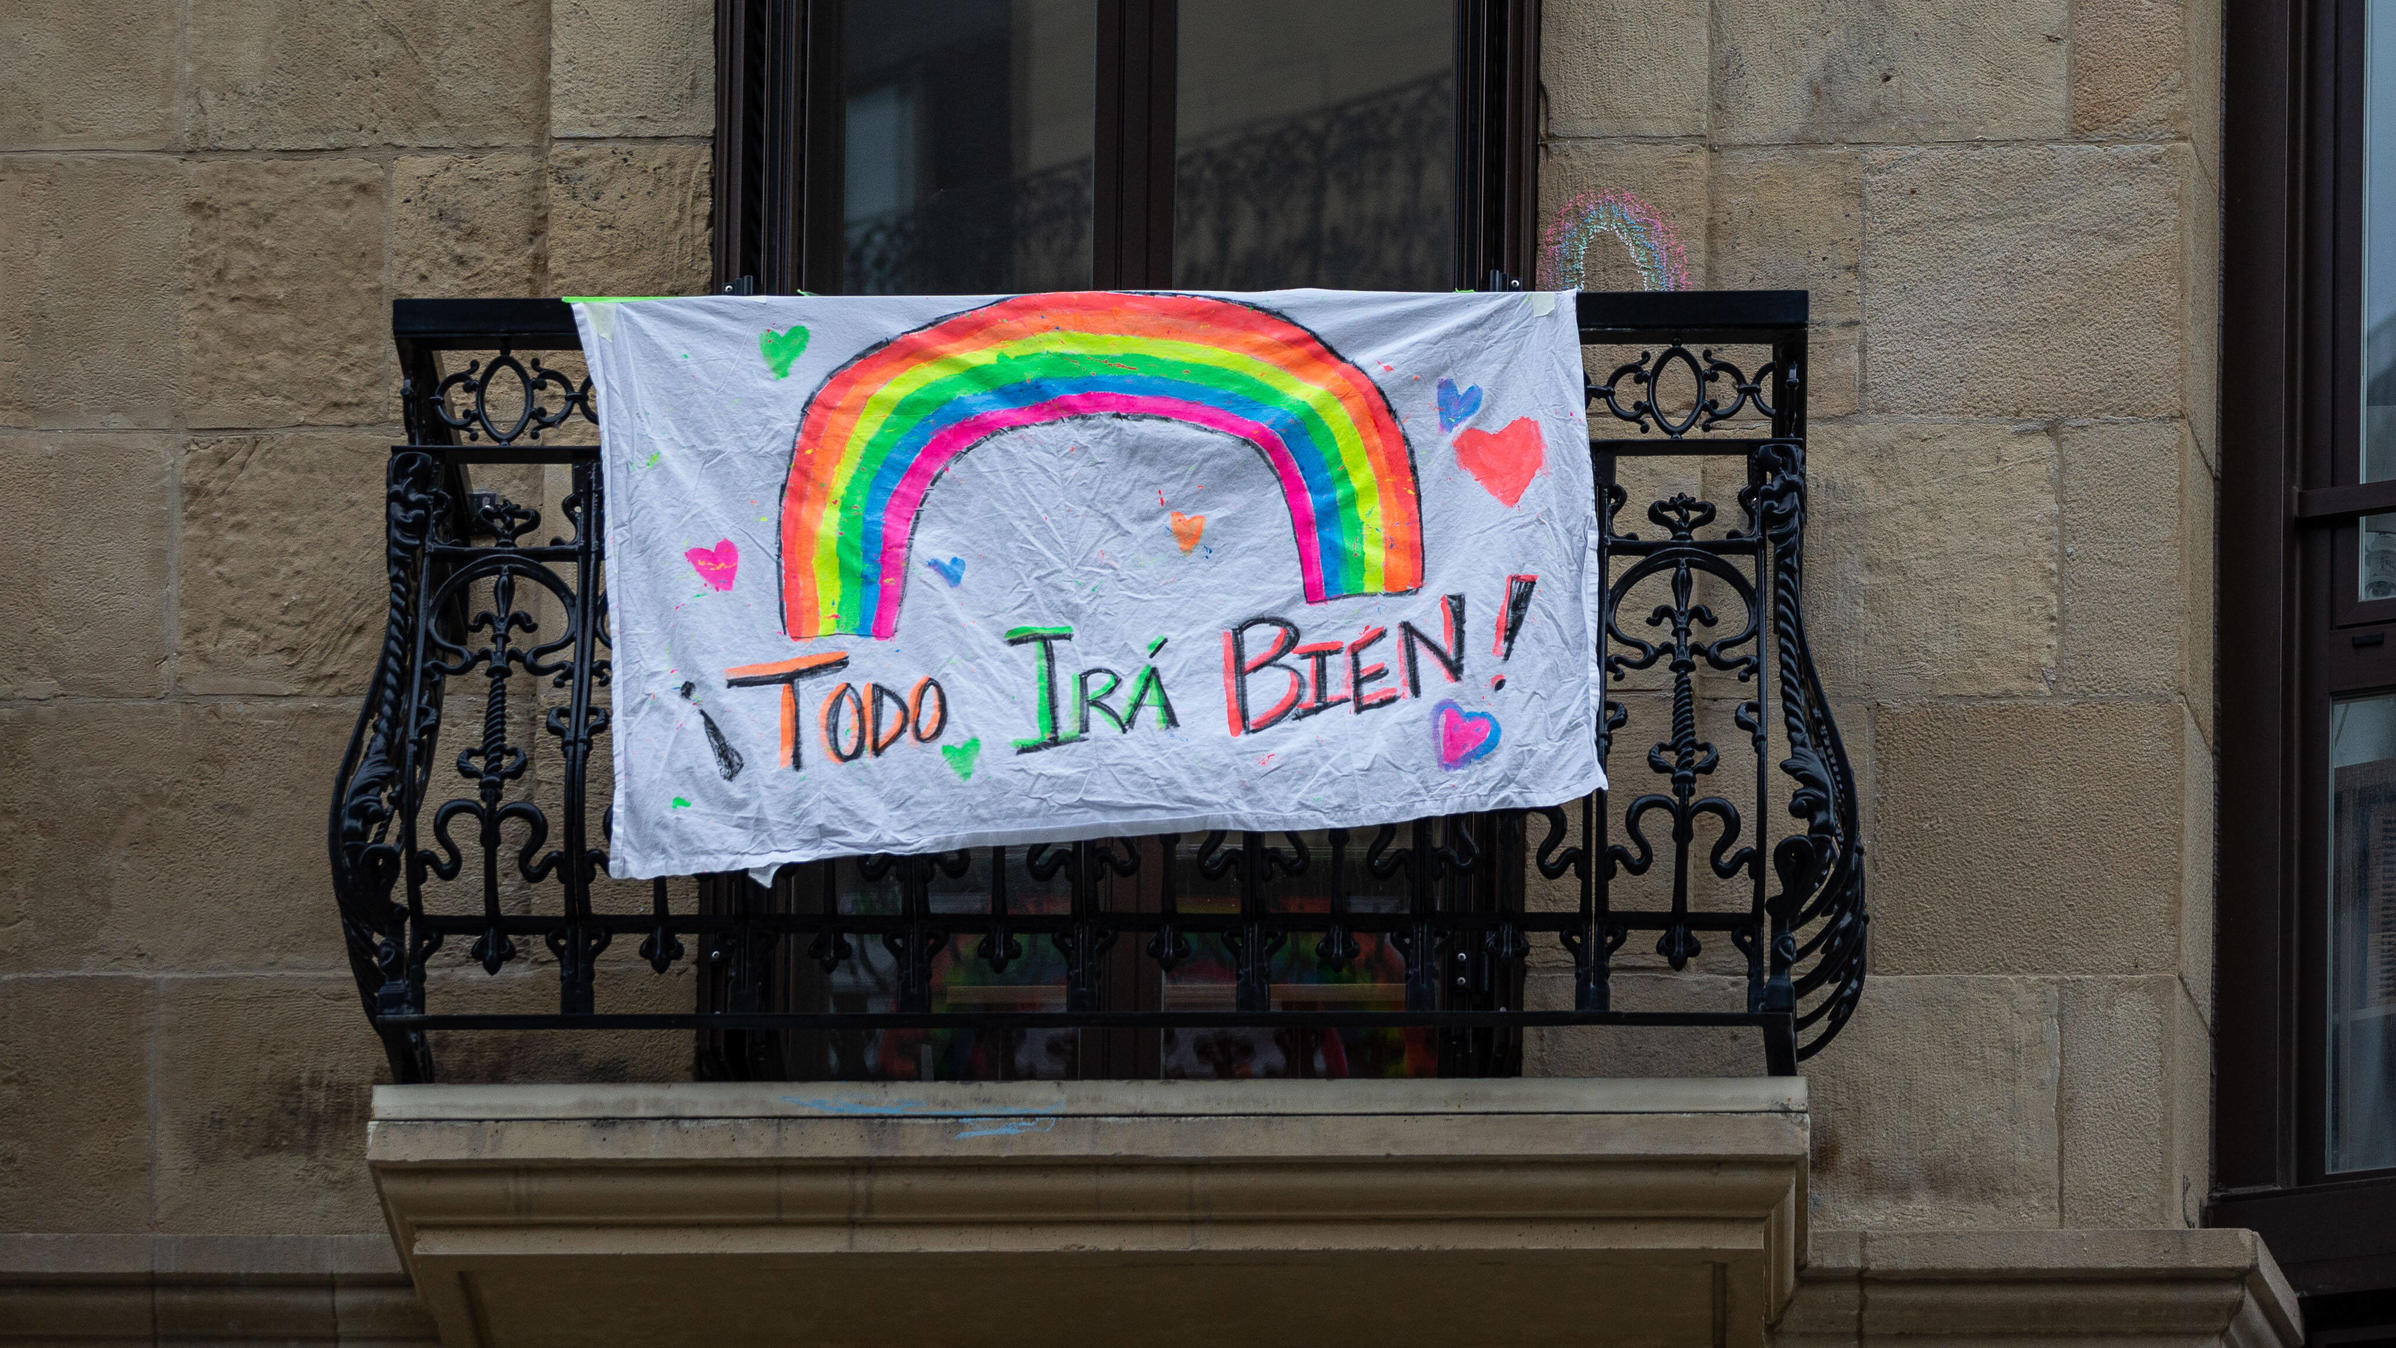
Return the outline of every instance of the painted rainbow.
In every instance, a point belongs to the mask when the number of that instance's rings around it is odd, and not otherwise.
[[[790,637],[895,634],[916,516],[929,487],[963,452],[1010,429],[1079,417],[1121,416],[1181,422],[1245,441],[1275,472],[1289,509],[1306,600],[1413,592],[1422,582],[1420,503],[1409,444],[1385,396],[1369,377],[1302,326],[1255,306],[1200,296],[1089,292],[1015,297],[948,317],[869,349],[832,374],[809,401],[797,437],[781,517],[784,620]]]

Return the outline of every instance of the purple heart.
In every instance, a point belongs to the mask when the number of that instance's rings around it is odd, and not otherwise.
[[[1433,725],[1436,744],[1442,769],[1453,771],[1486,757],[1498,747],[1501,736],[1500,725],[1494,715],[1484,712],[1466,712],[1451,700],[1443,700],[1434,707]]]
[[[1483,389],[1477,385],[1468,386],[1460,391],[1451,379],[1443,377],[1436,382],[1436,395],[1440,424],[1443,432],[1451,432],[1479,410],[1483,401]]]

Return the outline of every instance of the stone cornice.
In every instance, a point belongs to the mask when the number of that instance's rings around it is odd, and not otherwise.
[[[1196,1305],[1214,1334],[1269,1343],[1313,1334],[1299,1307],[1336,1305],[1355,1333],[1404,1333],[1437,1307],[1489,1306],[1490,1318],[1443,1338],[1506,1343],[1630,1317],[1754,1345],[1789,1296],[1801,1253],[1807,1123],[1798,1082],[1454,1081],[1131,1084],[380,1088],[368,1152],[396,1240],[449,1343],[512,1343],[582,1317],[597,1337],[623,1332],[664,1269],[688,1294],[683,1332],[716,1342],[739,1340],[744,1324],[833,1338],[869,1328],[886,1342],[950,1342],[957,1306],[986,1305],[1065,1335]],[[520,1311],[533,1289],[545,1289],[538,1326]]]

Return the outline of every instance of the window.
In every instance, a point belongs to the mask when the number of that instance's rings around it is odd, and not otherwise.
[[[1260,289],[1299,286],[1443,291],[1530,269],[1532,4],[1516,0],[830,0],[789,7],[731,0],[719,21],[718,241],[721,280],[822,293],[982,293],[1084,288]],[[1519,1003],[1519,992],[1460,977],[1410,989],[1408,965],[1388,938],[1359,932],[1336,962],[1293,940],[1256,967],[1270,987],[1241,987],[1225,936],[1190,936],[1188,951],[1165,963],[1090,951],[1085,973],[1036,928],[1080,903],[1152,913],[1235,914],[1260,888],[1242,866],[1279,867],[1270,902],[1312,912],[1401,913],[1418,898],[1371,865],[1369,829],[1352,837],[1143,839],[1137,868],[1110,869],[1099,848],[977,849],[951,869],[912,872],[850,860],[785,870],[769,891],[732,876],[705,881],[716,907],[823,905],[866,919],[896,921],[911,902],[959,912],[1002,911],[1027,927],[913,953],[876,941],[837,961],[787,947],[769,955],[786,1006],[867,1013],[1061,1010],[1083,976],[1109,1009],[1341,1008],[1403,1010],[1432,994],[1449,1006]],[[905,1079],[1083,1076],[1199,1077],[1475,1074],[1514,1070],[1520,1047],[1498,1032],[1403,1029],[993,1031],[877,1028],[850,1034],[713,1034],[701,1040],[702,1063],[738,1055],[743,1075]],[[1485,879],[1444,881],[1436,902],[1481,911],[1522,901]]]
[[[2396,0],[2254,0],[2226,12],[2219,677],[2220,866],[2216,1010],[2216,1189],[2208,1220],[2259,1228],[2301,1292],[2323,1298],[2396,1289],[2396,978]],[[2308,1301],[2307,1318],[2328,1329],[2381,1323],[2360,1302]]]
[[[762,291],[974,293],[1085,287],[1449,289],[1530,271],[1536,4],[1523,0],[837,0],[794,6],[727,0],[719,26],[718,248],[721,282],[749,276]]]

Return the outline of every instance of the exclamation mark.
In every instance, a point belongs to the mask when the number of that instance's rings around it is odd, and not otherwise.
[[[1515,574],[1508,577],[1506,599],[1501,608],[1499,621],[1493,640],[1493,652],[1501,661],[1508,660],[1527,615],[1538,576],[1530,574]],[[1501,673],[1492,679],[1492,690],[1504,688],[1505,676]]]
[[[736,778],[745,766],[744,758],[727,740],[705,708],[699,705],[695,696],[696,682],[685,681],[680,690],[681,696],[698,708],[706,735],[715,757],[720,775],[727,781]]]

